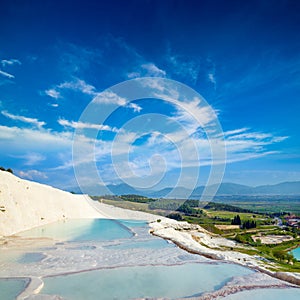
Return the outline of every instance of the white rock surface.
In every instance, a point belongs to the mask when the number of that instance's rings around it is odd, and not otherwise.
[[[69,218],[100,218],[105,216],[93,208],[87,201],[87,196],[83,195],[75,195],[49,186],[21,179],[14,175],[8,172],[0,171],[0,236],[8,236],[38,226]]]

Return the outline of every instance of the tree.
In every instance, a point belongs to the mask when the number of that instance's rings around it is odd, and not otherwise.
[[[2,171],[6,171],[12,173],[13,175],[13,170],[10,168],[6,169],[2,166],[0,166],[0,170]]]
[[[256,228],[256,222],[254,221],[247,220],[243,222],[242,227],[244,229]]]
[[[13,174],[13,170],[10,168],[9,167],[6,171],[11,173],[12,174]]]
[[[239,215],[235,216],[234,216],[233,220],[231,222],[232,225],[241,225],[241,220]]]
[[[181,214],[179,213],[172,213],[166,216],[169,218],[174,219],[178,221],[182,221],[183,219]]]

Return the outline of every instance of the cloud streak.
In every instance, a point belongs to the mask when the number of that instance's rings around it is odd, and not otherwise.
[[[117,105],[129,108],[138,113],[142,110],[142,107],[135,103],[128,102],[126,98],[122,97],[111,91],[107,90],[102,92],[98,92],[94,86],[89,84],[83,80],[77,78],[72,81],[67,81],[56,86],[56,87],[46,90],[44,93],[51,97],[57,99],[62,97],[62,92],[65,90],[70,90],[82,93],[89,96],[93,97],[92,100],[94,103],[110,105]],[[51,106],[56,106],[55,104]]]
[[[30,124],[39,128],[40,128],[47,124],[43,121],[39,121],[39,120],[35,118],[31,118],[23,116],[17,115],[12,114],[6,111],[1,111],[1,114],[10,119],[15,121],[19,121],[25,123]]]
[[[127,74],[128,78],[132,78],[147,77],[166,77],[166,71],[163,70],[156,66],[154,63],[150,62],[148,63],[143,63],[139,66],[137,71],[131,72]]]
[[[80,122],[70,121],[63,119],[59,119],[58,122],[61,125],[65,127],[69,127],[75,129],[90,129],[101,130],[106,131],[117,132],[119,131],[117,128],[106,125],[100,124],[95,124]]]
[[[61,96],[60,92],[55,89],[49,89],[45,91],[45,94],[52,98],[56,99],[61,98]]]
[[[3,67],[7,66],[8,65],[15,65],[13,64],[21,65],[21,62],[17,59],[3,59],[5,60],[1,60],[1,63]]]
[[[5,77],[10,79],[14,79],[15,77],[15,76],[11,74],[4,71],[0,70],[0,75],[4,76]]]
[[[29,170],[27,171],[20,171],[19,174],[20,177],[32,180],[47,179],[48,177],[45,173],[37,170]]]
[[[17,65],[21,65],[21,62],[19,60],[15,59],[4,59],[0,61],[1,64],[4,69],[7,66],[11,66],[17,64]],[[15,77],[14,75],[3,70],[0,70],[0,75],[9,79],[14,79]]]

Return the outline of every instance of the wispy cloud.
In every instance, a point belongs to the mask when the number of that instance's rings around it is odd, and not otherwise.
[[[15,65],[13,64],[21,65],[21,62],[19,60],[15,59],[3,59],[5,60],[1,60],[0,62],[3,68],[6,68],[4,67]],[[14,75],[3,70],[0,70],[0,75],[1,75],[9,79],[14,79],[15,77]]]
[[[132,103],[132,102],[128,104],[128,107],[133,109],[134,112],[138,112],[139,113],[142,109],[142,107],[135,103]]]
[[[71,81],[67,81],[60,84],[44,92],[53,98],[62,97],[62,92],[65,90],[70,90],[82,93],[89,96],[93,97],[92,100],[94,103],[103,104],[115,104],[121,106],[127,107],[133,109],[134,112],[139,112],[143,109],[137,104],[128,102],[126,98],[122,97],[111,91],[107,90],[102,92],[98,92],[94,86],[81,79],[76,78],[75,80]],[[54,108],[59,105],[53,104]]]
[[[49,89],[45,91],[45,94],[52,98],[57,99],[62,97],[60,93],[60,92],[55,89],[51,88],[53,89]]]
[[[14,155],[20,157],[20,153],[22,156],[22,161],[24,158],[24,152],[31,153],[42,153],[45,157],[49,153],[54,153],[56,155],[62,151],[66,150],[71,151],[72,143],[72,132],[54,132],[40,128],[36,129],[0,126],[0,142],[7,150],[10,155]]]
[[[30,124],[40,128],[47,124],[43,121],[39,121],[39,120],[35,118],[31,118],[23,116],[17,115],[12,114],[6,111],[1,111],[2,115],[3,115],[8,118],[16,121],[20,121],[21,122]]]
[[[20,177],[32,180],[47,179],[48,177],[45,173],[37,170],[29,170],[27,171],[20,171],[19,174]]]
[[[249,130],[249,128],[245,127],[243,128],[235,129],[223,132],[224,136],[228,136],[238,134]]]
[[[177,107],[176,113],[169,118],[172,120],[183,123],[183,125],[191,131],[196,131],[199,126],[205,127],[211,122],[217,118],[215,111],[211,109],[208,105],[200,105],[201,99],[195,97],[192,101],[188,102],[182,102],[180,107]]]
[[[12,156],[15,158],[21,159],[25,161],[24,164],[26,166],[30,166],[35,165],[45,160],[46,158],[45,156],[39,153],[35,152],[31,152],[24,155],[16,156]]]
[[[83,80],[77,78],[73,81],[65,82],[57,86],[57,89],[67,89],[77,91],[79,91],[85,94],[94,96],[97,94],[96,91],[95,87],[87,83]]]
[[[15,76],[11,74],[4,71],[0,70],[0,75],[4,76],[5,77],[10,79],[14,79],[15,77]]]
[[[70,81],[66,81],[53,87],[49,89],[45,90],[45,94],[54,99],[62,98],[62,94],[63,90],[71,90],[80,92],[88,95],[95,96],[97,95],[95,87],[78,78],[73,79],[75,80]]]
[[[135,103],[129,102],[128,102],[126,98],[122,97],[111,91],[107,90],[101,93],[97,93],[93,100],[94,103],[103,104],[113,104],[121,106],[130,108],[135,112],[140,112],[142,109],[142,107]]]
[[[63,119],[59,119],[58,122],[61,125],[65,127],[68,127],[76,129],[90,129],[101,130],[106,131],[117,132],[119,131],[117,128],[106,125],[100,124],[95,124],[80,122],[70,121]]]
[[[71,159],[73,133],[68,131],[57,132],[43,129],[45,128],[20,128],[16,127],[0,126],[0,145],[2,149],[6,149],[7,156],[16,158],[14,160],[19,160],[19,165],[26,169],[27,166],[31,166],[43,161],[47,161],[48,168],[64,162]]]
[[[136,71],[128,73],[128,78],[149,77],[165,77],[167,72],[157,67],[154,63],[150,62],[151,63],[144,63],[140,65]]]
[[[208,77],[209,83],[210,81],[213,85],[215,90],[216,88],[216,82],[215,73],[208,73]]]
[[[95,103],[106,104],[116,104],[121,106],[125,106],[127,102],[126,98],[122,97],[121,97],[115,93],[110,91],[105,91],[103,92],[98,94],[93,100]]]
[[[17,59],[3,59],[5,60],[1,60],[1,63],[3,67],[7,66],[8,65],[12,65],[16,64],[21,65],[21,62]]]
[[[171,73],[172,73],[179,77],[179,78],[188,80],[194,84],[197,82],[200,66],[199,62],[196,61],[190,58],[183,55],[182,55],[171,53],[171,52],[170,48],[166,56],[166,60],[167,62],[170,66]]]

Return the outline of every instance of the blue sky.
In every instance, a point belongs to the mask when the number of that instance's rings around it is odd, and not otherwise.
[[[122,182],[137,184],[139,177],[143,179],[145,184],[156,171],[158,175],[154,189],[181,184],[188,184],[197,176],[197,185],[206,183],[211,166],[207,162],[211,160],[207,140],[207,133],[197,122],[177,107],[167,102],[152,98],[123,103],[120,96],[117,100],[106,92],[104,100],[102,92],[126,80],[143,77],[156,77],[175,80],[187,85],[201,95],[215,112],[222,127],[227,148],[227,161],[224,181],[251,185],[272,184],[284,181],[300,181],[300,134],[299,130],[300,90],[300,1],[145,1],[2,1],[0,12],[0,165],[12,168],[18,176],[70,190],[76,186],[72,157],[74,130],[79,130],[83,149],[90,150],[87,130],[97,130],[96,154],[86,153],[86,159],[94,160],[103,184],[114,184]],[[81,117],[84,110],[95,98],[103,111],[112,101],[119,107],[102,123],[96,118],[82,121]],[[190,99],[188,108],[197,113],[209,123],[215,118]],[[189,158],[183,163],[180,151],[187,140],[195,146],[199,160],[192,154],[183,154]],[[97,180],[87,175],[82,184],[97,185]],[[112,146],[117,136],[119,152],[112,157]],[[124,172],[124,153],[128,155],[126,165],[133,172]],[[184,174],[184,181],[179,181],[180,174]]]

